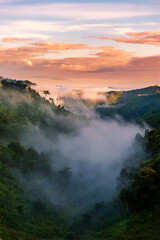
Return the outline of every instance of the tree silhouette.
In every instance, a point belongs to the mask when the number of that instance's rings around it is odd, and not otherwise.
[[[54,99],[53,98],[49,98],[49,101],[52,103],[50,104],[54,104]]]
[[[46,96],[49,95],[50,95],[50,94],[49,90],[44,90],[46,91],[43,91],[44,96],[45,94],[45,98],[46,100]]]

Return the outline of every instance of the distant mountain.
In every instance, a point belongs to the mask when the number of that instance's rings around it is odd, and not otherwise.
[[[106,96],[108,105],[104,106],[96,106],[96,110],[100,115],[103,118],[112,117],[117,114],[121,116],[126,120],[130,121],[135,120],[138,122],[142,122],[145,121],[153,126],[157,126],[160,122],[160,87],[158,86],[153,86],[145,88],[128,91],[112,91],[105,94]]]

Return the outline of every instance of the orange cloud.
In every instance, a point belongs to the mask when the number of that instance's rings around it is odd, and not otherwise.
[[[48,59],[38,59],[36,58],[31,60],[33,66],[31,67],[23,61],[15,62],[3,62],[0,66],[0,71],[3,72],[4,76],[9,77],[20,79],[29,79],[36,82],[40,86],[44,85],[49,87],[58,84],[62,84],[66,86],[84,87],[104,87],[108,86],[121,87],[142,87],[150,85],[160,84],[160,56],[153,57],[135,57],[130,59],[127,64],[115,65],[109,65],[104,61],[100,61],[104,58],[99,57],[91,58],[77,58],[55,59],[54,60]],[[95,65],[97,60],[98,66]]]
[[[131,56],[131,54],[122,50],[116,49],[112,47],[108,47],[91,47],[91,51],[93,49],[100,52],[89,54],[93,57],[68,58],[58,61],[63,63],[60,64],[60,68],[71,71],[93,71],[102,67],[109,66],[109,67],[117,65],[121,65],[127,63]],[[51,51],[56,52],[69,50],[82,49],[90,49],[90,47],[84,44],[72,44],[64,43],[42,42],[37,42],[32,44],[32,46],[17,47],[11,48],[4,47],[0,47],[0,62],[16,62],[23,61],[27,63],[26,61],[35,62],[39,59],[44,57],[45,54]],[[46,67],[50,67],[50,64],[47,64]],[[30,65],[32,64],[27,64]]]
[[[49,69],[56,69],[57,71],[86,73],[87,72],[104,72],[109,71],[113,72],[118,70],[116,69],[133,68],[135,64],[134,59],[139,60],[130,53],[110,46],[98,47],[94,49],[99,50],[99,52],[95,53],[91,53],[92,57],[77,57],[61,59],[44,59],[43,56],[51,49],[55,50],[59,49],[63,50],[68,49],[65,43],[62,45],[56,44],[55,48],[51,43],[51,46],[46,43],[41,44],[36,44],[36,46],[30,46],[10,48],[6,48],[0,47],[0,63],[17,63],[24,64],[30,67],[34,66],[40,69],[45,69],[43,68]],[[144,57],[143,62],[147,63],[147,61]],[[79,47],[75,45],[74,47],[70,44],[74,48]],[[137,64],[136,68],[140,67]],[[139,58],[140,60],[143,58]]]
[[[59,53],[56,51],[62,51],[80,49],[85,49],[89,48],[87,45],[83,44],[77,44],[59,43],[54,43],[36,42],[38,43],[33,43],[34,46],[15,47],[14,48],[0,47],[0,62],[7,61],[11,61],[15,62],[23,60],[27,58],[31,58],[38,57],[42,56],[52,50],[53,51],[57,53]]]
[[[122,50],[116,49],[112,47],[108,46],[110,47],[105,47],[97,48],[102,51],[91,55],[96,56],[94,57],[89,57],[73,58],[69,58],[61,60],[62,64],[61,63],[61,68],[70,71],[86,72],[94,71],[98,71],[99,69],[106,68],[106,67],[109,68],[117,66],[122,66],[128,63],[131,57],[131,54]]]
[[[57,84],[63,84],[75,86],[95,86],[99,87],[110,86],[115,86],[119,87],[122,86],[129,87],[133,87],[137,86],[142,87],[148,85],[160,84],[160,67],[159,69],[160,61],[160,55],[152,57],[131,57],[125,56],[124,59],[122,58],[121,62],[115,61],[114,62],[115,56],[111,57],[98,57],[82,58],[71,58],[51,60],[47,59],[33,59],[33,67],[31,68],[32,76],[36,76],[37,72],[40,75],[45,75],[44,79],[50,83],[53,81]],[[37,81],[41,81],[39,77]],[[117,55],[116,59],[119,57]],[[123,60],[127,58],[127,60]]]
[[[90,47],[84,44],[76,44],[64,43],[44,42],[34,42],[36,43],[31,43],[32,46],[27,46],[10,48],[6,47],[0,46],[0,62],[2,62],[6,61],[11,62],[24,61],[25,59],[39,57],[37,58],[44,56],[46,53],[51,52],[58,54],[60,51],[73,50],[88,49],[92,49],[92,47]],[[6,38],[1,40],[4,42],[14,43],[16,41],[24,41],[22,42],[28,41],[33,39],[27,38],[29,39],[21,38],[22,39],[16,38]]]
[[[55,50],[62,51],[71,50],[86,49],[91,49],[90,47],[85,44],[76,44],[64,43],[48,42],[36,42],[31,44],[34,45],[34,46],[44,48],[48,50]]]
[[[160,44],[160,32],[152,31],[148,32],[131,32],[126,34],[131,38],[123,37],[121,37],[117,38],[101,36],[100,39],[111,40],[113,40],[117,42],[127,43],[138,44],[144,44],[155,45],[159,46]]]
[[[33,58],[39,56],[41,54],[47,53],[46,52],[46,50],[42,48],[34,47],[32,47],[28,46],[30,47],[20,47],[10,48],[0,47],[0,63],[5,62],[14,62],[23,61],[27,58]]]
[[[30,38],[4,38],[3,37],[2,42],[7,43],[14,43],[18,41],[19,42],[23,42],[32,41],[32,39]]]
[[[83,86],[93,86],[100,87],[113,85],[118,87],[122,86],[133,87],[138,86],[142,87],[146,84],[160,84],[160,55],[149,57],[136,57],[130,53],[110,46],[96,47],[91,47],[97,52],[93,53],[91,52],[90,57],[76,57],[60,59],[50,59],[44,58],[44,55],[50,51],[65,51],[69,47],[74,49],[84,46],[79,46],[67,43],[63,45],[57,43],[57,45],[53,46],[54,44],[43,43],[29,46],[9,48],[5,47],[0,47],[0,71],[8,77],[23,79],[29,79],[37,82],[43,84],[43,81],[49,82],[53,81],[57,84],[65,83],[66,85]],[[84,48],[89,47],[85,44]]]
[[[129,60],[133,54],[125,51],[123,50],[117,49],[111,46],[102,46],[104,47],[99,47],[100,52],[96,53],[97,54],[93,54],[91,55],[95,55],[99,57],[108,58],[112,58],[118,63],[119,61],[119,63],[123,62],[124,63],[128,62],[128,58]]]

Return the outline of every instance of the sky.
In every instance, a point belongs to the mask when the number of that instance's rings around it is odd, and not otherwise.
[[[50,86],[50,88],[60,87],[73,88],[106,88],[110,87],[117,88],[135,88],[144,87],[152,85],[160,85],[160,0],[150,0],[103,0],[100,2],[96,0],[81,1],[73,0],[75,1],[31,0],[0,0],[0,74],[4,77],[20,79],[27,79],[33,81],[43,88]]]

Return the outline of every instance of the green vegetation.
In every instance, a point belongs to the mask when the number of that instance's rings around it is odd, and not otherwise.
[[[56,209],[58,208],[53,203],[41,198],[38,192],[33,188],[31,179],[35,174],[42,178],[46,176],[50,177],[50,181],[56,183],[60,190],[62,183],[63,176],[66,179],[67,170],[62,170],[58,172],[51,170],[49,162],[47,158],[38,154],[34,149],[30,148],[27,149],[20,145],[19,140],[22,132],[26,131],[31,123],[39,123],[43,129],[49,127],[46,118],[47,114],[54,113],[61,115],[70,114],[64,108],[59,106],[57,107],[52,103],[40,97],[40,95],[24,83],[19,82],[15,83],[3,80],[1,89],[0,90],[0,170],[0,236],[2,240],[19,239],[53,239],[58,240],[63,239],[67,234],[67,225],[64,212]],[[57,129],[59,123],[55,122],[52,122],[52,128]],[[61,130],[59,126],[59,132]]]
[[[147,131],[144,138],[139,135],[137,137],[138,144],[142,144],[147,153],[147,157],[138,161],[133,162],[131,166],[127,168],[123,168],[117,178],[117,194],[111,202],[98,202],[88,210],[86,209],[75,215],[71,207],[65,209],[68,199],[69,185],[72,173],[68,166],[57,169],[52,166],[46,153],[39,153],[31,147],[24,147],[20,142],[23,133],[28,131],[32,124],[35,124],[50,136],[50,134],[65,133],[72,133],[74,126],[72,122],[74,116],[59,105],[55,106],[53,98],[47,100],[46,95],[50,93],[44,90],[45,98],[42,97],[25,83],[20,81],[14,82],[8,82],[2,79],[2,85],[0,89],[0,240],[43,240],[47,239],[58,240],[137,240],[160,240],[160,126],[160,88],[156,86],[144,89],[125,92],[112,92],[108,94],[108,100],[112,107],[98,110],[102,117],[111,117],[115,114],[119,114],[129,121],[134,120],[138,122],[146,121],[157,128],[151,131]],[[41,194],[43,188],[48,194],[51,191],[62,195],[66,204],[62,205],[46,195]],[[59,160],[56,152],[53,158],[55,163]],[[36,176],[38,180],[35,185],[33,180]],[[45,178],[45,187],[40,181]]]
[[[156,86],[152,86],[154,87],[149,87],[147,88],[129,91],[118,92],[118,91],[108,93],[107,96],[108,101],[111,105],[106,108],[102,107],[104,108],[99,107],[97,108],[97,112],[99,113],[102,118],[113,117],[118,114],[128,121],[136,121],[139,123],[146,122],[152,126],[154,127],[158,127],[160,123],[160,87]]]
[[[127,173],[126,169],[122,169],[118,181],[122,182],[120,193],[111,203],[105,203],[103,202],[95,205],[83,218],[79,219],[77,223],[72,226],[75,231],[80,234],[79,230],[84,233],[82,239],[89,240],[104,240],[108,239],[113,240],[133,240],[131,239],[140,240],[146,239],[157,240],[160,238],[160,148],[157,147],[160,143],[159,134],[159,129],[149,132],[147,131],[144,139],[146,142],[146,151],[149,151],[152,155],[152,159],[140,163],[138,168],[132,167],[129,174]]]

